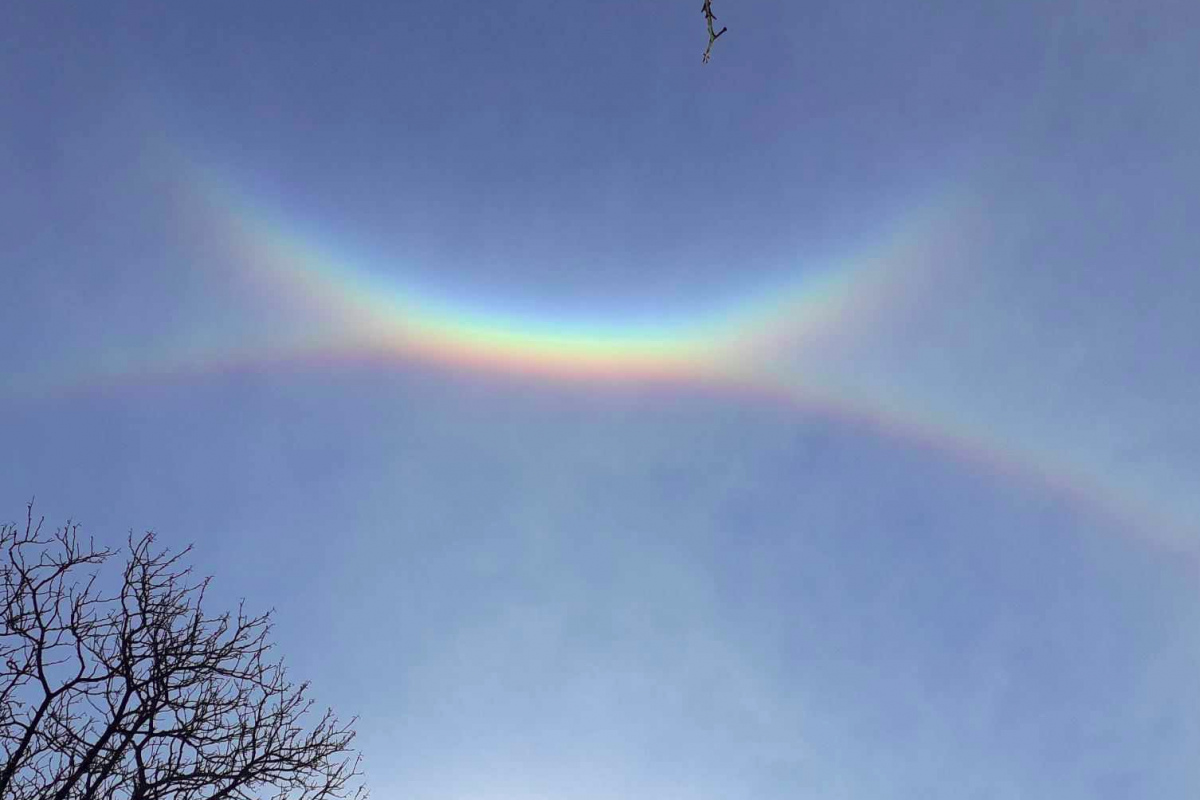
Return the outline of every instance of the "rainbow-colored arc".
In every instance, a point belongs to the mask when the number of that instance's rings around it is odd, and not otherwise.
[[[924,410],[902,396],[869,396],[826,377],[796,378],[796,370],[775,368],[784,355],[834,349],[853,339],[879,308],[891,303],[907,265],[926,256],[932,212],[928,207],[864,254],[784,288],[777,288],[694,315],[647,322],[506,313],[415,288],[381,271],[368,270],[273,221],[210,173],[195,182],[192,189],[239,261],[250,266],[269,294],[326,322],[261,350],[176,353],[115,371],[119,373],[203,370],[214,365],[290,357],[379,355],[458,369],[533,376],[557,381],[611,383],[654,381],[700,385],[796,406],[945,453],[994,474],[1053,490],[1082,512],[1145,541],[1195,556],[1196,531],[1090,472],[1058,460],[1052,453],[1026,451],[985,431]]]
[[[252,264],[274,292],[286,294],[289,302],[338,319],[339,336],[347,346],[445,365],[496,373],[535,375],[562,381],[727,380],[742,374],[747,357],[776,349],[781,341],[806,342],[846,331],[846,320],[874,299],[868,290],[874,285],[864,277],[886,259],[863,258],[814,275],[792,287],[745,298],[685,317],[615,321],[610,317],[585,318],[550,314],[515,314],[441,295],[360,267],[277,224],[247,206],[230,200],[228,191],[208,191],[211,206],[222,210],[224,234],[232,241],[240,259]]]

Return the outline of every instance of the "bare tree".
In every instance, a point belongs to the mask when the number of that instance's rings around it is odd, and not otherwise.
[[[0,526],[0,755],[0,800],[327,800],[364,797],[356,755],[351,749],[354,719],[342,724],[330,711],[311,716],[306,684],[288,681],[282,662],[270,659],[270,614],[208,614],[203,607],[209,579],[196,580],[180,560],[191,548],[175,554],[154,548],[154,535],[130,536],[124,567],[107,591],[99,571],[119,552],[82,542],[74,525],[43,535],[41,520],[34,521],[31,503],[23,530],[15,525]]]
[[[714,32],[714,22],[716,18],[712,11],[711,4],[712,0],[704,0],[702,9],[706,19],[709,40],[708,45],[703,55],[702,63],[708,63],[710,59],[712,47],[720,36],[727,31],[727,27],[723,27],[719,32]]]

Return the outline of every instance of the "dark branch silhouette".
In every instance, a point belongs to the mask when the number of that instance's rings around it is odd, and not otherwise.
[[[702,11],[705,15],[709,37],[708,45],[703,55],[702,62],[707,64],[710,59],[712,46],[721,35],[727,31],[727,27],[723,27],[719,32],[714,32],[714,22],[716,18],[712,11],[711,4],[712,0],[704,0]]]
[[[181,561],[191,548],[175,554],[154,548],[154,536],[129,537],[126,563],[108,591],[99,571],[118,552],[82,542],[73,524],[47,535],[29,507],[24,530],[9,524],[0,527],[0,800],[328,800],[365,797],[356,756],[349,748],[355,733],[329,711],[311,718],[306,684],[288,681],[282,662],[269,659],[270,614],[208,614],[203,607],[209,579],[195,579]]]

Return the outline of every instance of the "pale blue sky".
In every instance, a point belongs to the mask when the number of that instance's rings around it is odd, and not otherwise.
[[[150,527],[217,577],[214,598],[277,609],[279,647],[321,701],[360,719],[360,741],[374,797],[461,800],[636,798],[1192,798],[1200,795],[1200,305],[1200,240],[1193,231],[1200,183],[1200,8],[1191,2],[813,3],[713,0],[725,34],[705,66],[701,2],[462,2],[418,4],[25,4],[0,24],[0,376],[0,517],[18,519],[31,495],[51,522],[73,518],[104,543]],[[819,296],[739,361],[744,392],[683,380],[565,380],[371,352],[321,353],[361,322],[347,296],[298,296],[303,269],[264,265],[233,229],[242,219],[254,237],[283,236],[342,271],[546,329],[575,321],[688,320],[748,298],[769,298],[830,274],[855,274],[844,305]]]

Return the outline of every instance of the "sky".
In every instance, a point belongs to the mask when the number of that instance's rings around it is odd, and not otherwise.
[[[30,497],[50,524],[74,520],[103,544],[149,529],[215,577],[211,602],[275,609],[279,650],[321,703],[354,717],[373,797],[454,800],[649,798],[1194,798],[1200,795],[1200,248],[1192,220],[1200,204],[1200,7],[1189,0],[952,2],[713,0],[724,34],[702,65],[707,34],[699,2],[259,3],[20,4],[0,27],[0,442],[0,518],[21,520]]]

